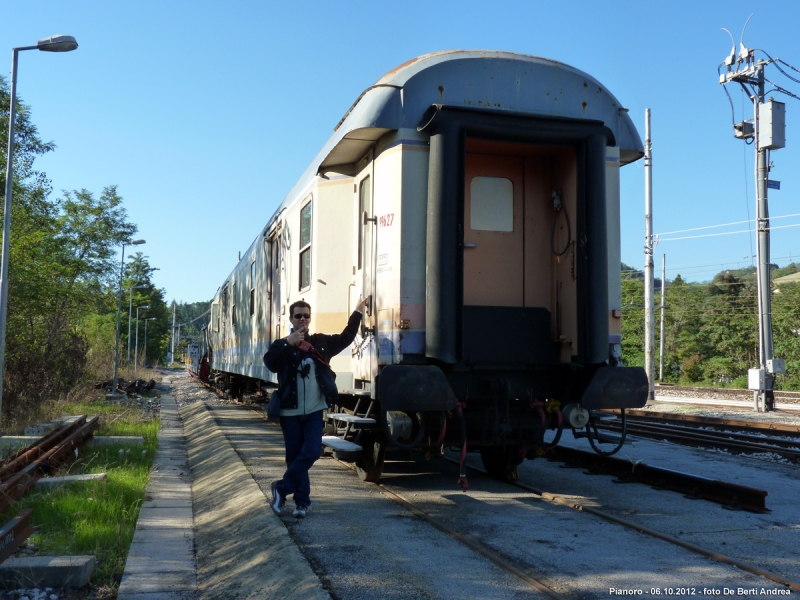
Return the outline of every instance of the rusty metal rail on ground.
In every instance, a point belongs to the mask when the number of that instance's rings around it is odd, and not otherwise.
[[[765,503],[766,491],[667,469],[649,466],[642,462],[634,463],[630,461],[611,457],[607,457],[562,446],[557,446],[546,453],[544,457],[564,462],[568,465],[588,469],[593,473],[608,474],[617,477],[619,482],[637,482],[682,493],[687,497],[705,499],[728,507],[760,513],[770,512]]]
[[[26,509],[0,529],[0,564],[14,553],[30,535],[38,531],[38,527],[34,527],[30,525],[30,519],[33,513],[33,509]]]
[[[99,426],[99,417],[95,416],[76,428],[72,428],[65,438],[51,444],[45,451],[0,482],[0,513],[6,509],[26,491],[32,487],[40,478],[52,469],[61,465],[86,441]]]
[[[75,420],[44,436],[35,442],[21,449],[0,463],[0,481],[17,472],[49,450],[85,424],[86,420],[86,416],[80,416]]]

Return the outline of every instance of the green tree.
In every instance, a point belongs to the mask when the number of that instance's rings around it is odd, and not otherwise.
[[[777,376],[776,385],[779,389],[800,389],[800,284],[789,284],[780,286],[778,293],[772,294],[772,313],[774,348],[775,357],[785,360],[787,373]]]
[[[621,326],[622,342],[621,346],[623,363],[627,366],[644,366],[644,285],[642,280],[623,274],[622,285],[622,319]]]
[[[3,408],[3,423],[20,411],[32,410],[43,401],[56,399],[73,388],[90,370],[90,350],[97,340],[107,340],[108,315],[115,308],[114,271],[116,248],[136,231],[122,207],[122,200],[113,186],[105,189],[97,199],[85,190],[64,193],[63,198],[50,200],[51,188],[45,174],[35,170],[35,158],[55,148],[54,144],[42,142],[32,121],[29,107],[19,103],[16,121],[12,215],[9,258],[9,287]],[[0,79],[0,153],[6,151],[10,97],[5,81]],[[0,190],[4,190],[4,172],[0,177]]]

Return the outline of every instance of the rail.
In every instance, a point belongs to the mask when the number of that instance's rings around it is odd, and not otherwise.
[[[592,472],[614,475],[621,481],[641,483],[682,493],[688,497],[701,498],[730,507],[758,513],[770,512],[765,503],[768,492],[731,483],[658,467],[649,466],[643,462],[633,463],[627,460],[599,455],[562,446],[557,446],[546,453],[544,457],[565,462],[569,465],[591,469]]]

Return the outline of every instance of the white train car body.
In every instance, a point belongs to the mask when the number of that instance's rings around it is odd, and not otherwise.
[[[625,109],[605,87],[586,73],[552,60],[504,52],[452,51],[423,55],[391,71],[363,93],[339,123],[332,136],[239,261],[214,298],[208,332],[211,368],[223,377],[273,385],[277,381],[261,361],[270,343],[289,334],[288,306],[299,299],[312,305],[312,332],[339,333],[361,295],[373,298],[354,345],[331,362],[342,397],[369,398],[372,414],[451,410],[456,399],[483,402],[475,417],[482,445],[518,443],[508,437],[487,439],[484,410],[551,398],[588,409],[643,406],[647,385],[642,371],[618,366],[620,336],[619,168],[643,156],[642,143]],[[344,400],[345,409],[359,412]]]

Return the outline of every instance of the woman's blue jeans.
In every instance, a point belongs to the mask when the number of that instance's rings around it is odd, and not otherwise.
[[[280,417],[280,422],[284,437],[287,469],[282,479],[277,483],[276,488],[283,498],[293,495],[294,502],[298,506],[310,507],[310,484],[308,472],[314,463],[321,455],[322,447],[323,410],[305,415]]]

